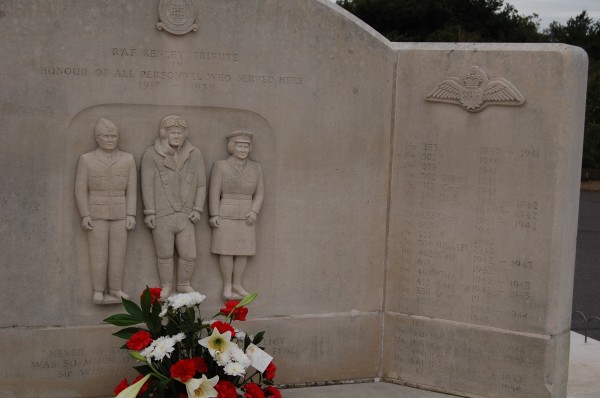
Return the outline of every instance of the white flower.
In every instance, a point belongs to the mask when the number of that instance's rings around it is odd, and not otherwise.
[[[234,328],[235,332],[235,336],[237,340],[242,341],[244,341],[246,334],[245,332],[236,328]]]
[[[218,376],[208,379],[205,375],[201,375],[201,379],[191,379],[185,383],[187,392],[189,398],[209,398],[218,396],[218,392],[213,387],[220,381]]]
[[[168,337],[160,337],[151,344],[155,347],[154,348],[152,355],[156,360],[162,360],[165,356],[169,358],[171,354],[174,350],[174,347],[176,343],[175,339]]]
[[[167,336],[160,337],[154,340],[150,345],[139,353],[148,360],[153,358],[158,361],[162,360],[165,356],[170,358],[171,353],[175,350],[175,344],[180,342],[184,339],[186,334],[180,333],[176,335],[171,337]]]
[[[165,302],[161,308],[161,312],[159,313],[159,317],[163,317],[167,314],[168,310],[168,306]]]
[[[182,332],[172,337],[177,343],[179,343],[186,337],[184,333]]]
[[[151,344],[140,352],[140,354],[146,358],[147,360],[151,359],[153,350],[154,348]]]
[[[188,308],[201,303],[201,302],[207,297],[197,292],[191,293],[183,293],[170,296],[167,300],[166,304],[174,309],[178,309],[182,307],[188,307]]]
[[[231,332],[227,331],[221,334],[216,327],[213,331],[211,335],[205,338],[198,341],[199,344],[207,348],[214,359],[217,351],[222,353],[227,352],[231,344]]]
[[[223,352],[219,351],[215,351],[214,358],[218,365],[221,366],[226,366],[231,360],[231,350],[228,350]]]
[[[234,347],[231,347],[230,352],[231,360],[236,362],[243,366],[245,368],[249,366],[251,362],[250,358],[243,352],[243,350],[236,346],[232,346]]]
[[[230,361],[224,368],[224,372],[229,375],[234,376],[244,376],[245,374],[246,368],[239,363],[238,362]]]

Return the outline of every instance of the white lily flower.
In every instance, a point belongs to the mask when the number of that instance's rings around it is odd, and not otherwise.
[[[223,353],[228,351],[231,344],[231,332],[227,331],[222,334],[216,328],[212,331],[211,335],[198,341],[199,344],[207,348],[214,359],[217,351]]]
[[[117,395],[116,398],[136,398],[139,392],[146,381],[150,378],[150,374],[148,374],[145,376],[137,382],[130,386],[126,388]],[[218,395],[214,395],[215,398]]]
[[[185,383],[187,392],[189,398],[213,398],[218,396],[218,393],[214,387],[219,381],[218,375],[210,379],[209,379],[203,374],[200,379],[191,379]]]

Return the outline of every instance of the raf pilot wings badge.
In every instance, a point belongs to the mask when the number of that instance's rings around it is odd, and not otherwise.
[[[438,102],[442,102],[455,104],[470,112],[479,112],[489,105],[519,106],[525,103],[525,98],[514,85],[505,79],[501,78],[495,78],[490,80],[485,72],[477,66],[473,66],[470,70],[463,78],[449,77],[438,81],[433,88],[425,98],[427,101]]]

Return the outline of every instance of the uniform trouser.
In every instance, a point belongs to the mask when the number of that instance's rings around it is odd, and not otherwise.
[[[88,232],[88,239],[93,290],[96,292],[104,292],[106,288],[107,278],[109,290],[122,290],[122,281],[125,263],[125,258],[127,238],[126,220],[105,220],[93,219],[93,229]]]
[[[196,261],[196,244],[194,224],[188,218],[188,214],[179,212],[158,218],[156,222],[156,227],[153,231],[153,238],[158,259],[161,260],[167,260],[172,258],[174,253],[174,248],[176,247],[180,258],[185,261]]]

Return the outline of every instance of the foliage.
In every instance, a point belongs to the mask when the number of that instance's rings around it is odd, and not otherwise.
[[[563,43],[582,47],[589,55],[589,65],[583,160],[583,168],[600,168],[600,20],[595,21],[585,11],[567,21],[564,25],[555,21],[550,24],[548,28],[540,32],[537,14],[528,16],[522,15],[511,5],[501,0],[337,0],[337,4],[354,14],[392,41],[457,42],[544,42]]]
[[[600,168],[600,21],[595,21],[584,11],[563,25],[554,20],[544,32],[550,42],[564,43],[581,47],[588,53],[589,59],[588,86],[587,92],[586,113],[583,154],[583,168]]]
[[[538,31],[537,15],[521,16],[514,7],[508,4],[504,5],[502,0],[339,0],[336,3],[359,17],[392,41],[416,41],[503,42],[518,42],[539,40],[542,36]]]
[[[281,395],[273,383],[276,368],[271,357],[259,346],[265,332],[250,336],[232,325],[232,321],[244,321],[247,313],[246,305],[255,300],[256,294],[249,295],[241,301],[232,300],[225,303],[225,307],[209,321],[201,319],[200,304],[206,297],[198,293],[187,293],[170,296],[163,305],[159,302],[160,288],[146,288],[140,298],[140,307],[132,301],[123,299],[123,306],[127,313],[114,315],[103,321],[112,325],[126,327],[113,334],[127,342],[120,348],[128,350],[130,356],[141,363],[135,368],[140,374],[130,386],[125,378],[114,388],[117,398],[131,397],[176,398],[186,397],[206,398],[210,397],[237,398],[250,391],[253,397],[277,398]]]

